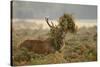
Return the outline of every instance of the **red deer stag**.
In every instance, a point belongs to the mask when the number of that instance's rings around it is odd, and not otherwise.
[[[29,51],[33,51],[35,53],[41,54],[45,54],[52,53],[57,51],[61,51],[61,48],[62,50],[65,44],[65,36],[68,31],[73,32],[75,32],[76,31],[75,24],[71,15],[67,14],[65,14],[59,18],[59,20],[58,25],[54,25],[52,21],[51,24],[49,23],[48,18],[45,18],[45,19],[47,23],[50,28],[50,35],[48,39],[46,40],[26,40],[22,43],[20,44],[20,48],[24,48],[23,47],[29,50]]]

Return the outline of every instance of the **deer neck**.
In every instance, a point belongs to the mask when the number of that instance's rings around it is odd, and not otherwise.
[[[64,33],[62,29],[58,29],[54,35],[52,39],[51,37],[51,42],[55,49],[58,51],[66,44],[64,44],[65,40],[65,31]]]

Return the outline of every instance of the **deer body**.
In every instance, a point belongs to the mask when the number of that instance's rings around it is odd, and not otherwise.
[[[45,41],[39,40],[26,40],[22,43],[21,43],[20,47],[22,47],[26,48],[30,51],[33,51],[34,53],[43,54],[47,54],[51,52],[54,52],[55,51],[53,46],[51,45],[49,40],[43,40]]]
[[[51,21],[52,25],[50,23],[49,25],[48,18],[45,18],[45,19],[47,23],[50,28],[50,37],[46,40],[26,40],[22,43],[20,44],[20,48],[24,47],[28,49],[30,51],[32,51],[36,53],[42,54],[47,53],[47,54],[50,53],[57,51],[61,51],[63,48],[65,44],[65,37],[67,32],[70,31],[72,32],[75,31],[75,26],[74,22],[72,18],[69,14],[64,14],[61,18],[60,16],[60,20],[58,25],[56,27]]]

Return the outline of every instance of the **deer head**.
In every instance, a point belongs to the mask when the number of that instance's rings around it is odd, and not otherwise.
[[[45,19],[47,23],[50,28],[50,33],[51,37],[50,35],[51,41],[56,50],[58,51],[64,46],[64,42],[65,36],[68,31],[72,33],[76,32],[76,28],[75,23],[72,17],[73,16],[69,14],[65,14],[59,18],[59,20],[58,25],[54,25],[52,21],[51,24],[49,23],[48,18],[45,17]]]

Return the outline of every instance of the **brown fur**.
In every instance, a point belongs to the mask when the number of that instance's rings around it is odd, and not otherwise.
[[[33,51],[34,53],[43,54],[47,54],[51,52],[54,52],[55,51],[53,46],[51,45],[49,40],[43,40],[45,41],[39,40],[25,40],[24,42],[20,44],[20,48],[25,47],[23,48],[27,48],[29,51]]]

